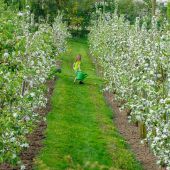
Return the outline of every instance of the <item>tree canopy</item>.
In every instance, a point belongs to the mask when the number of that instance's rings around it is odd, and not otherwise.
[[[124,15],[126,19],[133,23],[135,22],[136,17],[139,17],[148,16],[149,20],[148,22],[150,22],[151,18],[151,16],[155,14],[156,6],[156,0],[145,0],[141,1],[133,0],[82,0],[29,0],[3,0],[9,5],[13,4],[12,5],[21,10],[28,4],[31,8],[31,12],[35,14],[35,20],[39,22],[41,18],[46,20],[49,22],[53,22],[59,10],[63,14],[63,18],[68,24],[69,28],[73,35],[74,34],[80,34],[87,32],[87,28],[89,25],[91,15],[96,9],[96,3],[98,3],[98,7],[102,9],[101,10],[105,11],[114,12],[116,1],[118,4],[118,14],[120,15]],[[166,12],[166,8],[160,5],[159,4],[159,8],[161,12],[161,14],[165,16]]]

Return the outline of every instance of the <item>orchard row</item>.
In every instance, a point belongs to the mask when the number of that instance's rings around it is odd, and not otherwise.
[[[36,110],[46,106],[47,100],[44,95],[48,90],[45,84],[51,73],[52,68],[56,67],[56,57],[65,50],[66,44],[66,38],[69,36],[66,25],[62,23],[62,18],[59,14],[52,26],[44,22],[40,24],[34,23],[34,16],[29,11],[29,6],[24,12],[17,12],[7,8],[5,4],[0,0],[0,73],[0,127],[0,164],[4,163],[17,164],[21,164],[19,156],[20,152],[25,148],[29,147],[29,145],[26,136],[32,132],[39,120],[39,116]]]
[[[121,16],[119,17],[115,11],[115,14],[99,14],[98,20],[93,22],[93,26],[91,28],[91,32],[89,37],[91,54],[92,54],[103,68],[103,74],[106,81],[106,88],[104,89],[115,93],[117,99],[123,103],[122,109],[127,109],[131,112],[129,118],[132,122],[137,122],[141,125],[143,138],[142,142],[148,143],[152,151],[157,156],[159,165],[170,167],[170,63],[170,34],[167,22],[161,27],[159,27],[156,18],[152,18],[152,23],[149,27],[145,22],[142,23],[139,18],[136,19],[136,23],[132,25]]]

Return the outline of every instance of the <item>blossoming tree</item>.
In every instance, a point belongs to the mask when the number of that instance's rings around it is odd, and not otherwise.
[[[91,54],[96,58],[103,69],[103,74],[107,83],[105,89],[115,93],[118,100],[126,102],[122,106],[122,108],[126,108],[130,110],[130,121],[139,122],[141,126],[142,137],[149,145],[153,152],[158,157],[158,163],[164,166],[170,167],[170,119],[169,115],[170,111],[170,56],[169,49],[170,45],[169,40],[169,31],[166,27],[166,23],[160,28],[157,27],[157,19],[153,17],[151,27],[148,31],[145,21],[141,27],[140,24],[140,19],[137,17],[135,25],[130,25],[128,21],[125,21],[123,16],[118,17],[117,13],[113,14],[99,14],[99,19],[93,23],[89,37]]]
[[[16,164],[20,163],[19,154],[23,148],[30,147],[25,136],[32,132],[36,125],[39,117],[36,111],[38,107],[46,107],[47,100],[44,95],[47,90],[45,83],[51,71],[51,68],[56,66],[56,57],[65,50],[66,44],[66,39],[69,35],[67,31],[66,25],[62,23],[62,17],[58,16],[52,26],[45,24],[36,24],[31,13],[27,10],[23,12],[16,13],[16,11],[8,10],[2,1],[0,0],[0,72],[0,126],[1,124],[0,133],[0,163],[7,163]]]

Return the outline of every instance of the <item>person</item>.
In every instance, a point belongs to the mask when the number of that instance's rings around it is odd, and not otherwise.
[[[78,55],[77,56],[73,65],[73,69],[74,69],[76,76],[77,74],[78,73],[76,72],[81,71],[81,60],[82,56],[80,54]],[[84,84],[81,80],[79,83],[80,84]],[[74,83],[76,82],[76,78],[75,76]]]

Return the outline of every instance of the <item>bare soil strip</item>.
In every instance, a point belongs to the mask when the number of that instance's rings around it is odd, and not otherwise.
[[[137,158],[143,165],[145,169],[146,170],[165,170],[165,168],[159,168],[157,164],[156,163],[156,159],[149,149],[146,145],[141,144],[141,139],[140,137],[139,128],[133,124],[129,123],[128,120],[127,113],[124,111],[120,111],[119,107],[119,103],[115,100],[114,94],[108,93],[110,92],[105,92],[104,95],[106,99],[106,100],[113,110],[115,114],[114,117],[114,121],[119,131],[125,138],[130,146],[132,150],[135,154]]]

